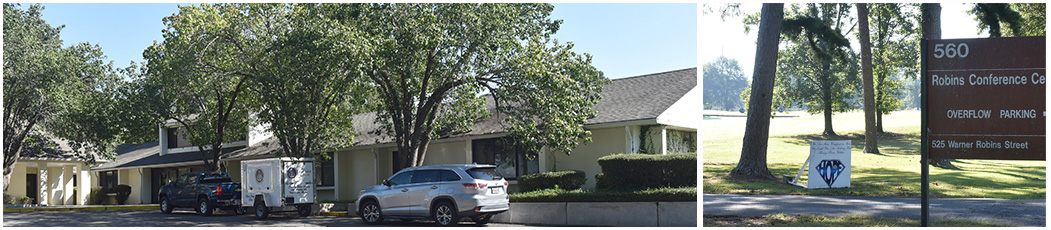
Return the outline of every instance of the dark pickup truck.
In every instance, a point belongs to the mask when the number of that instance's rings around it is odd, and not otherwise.
[[[214,209],[220,209],[230,211],[234,211],[239,215],[243,214],[244,210],[241,206],[241,187],[239,183],[232,182],[228,174],[221,172],[193,172],[183,174],[173,181],[161,187],[158,196],[161,203],[160,208],[163,213],[171,213],[174,208],[179,207],[192,207],[199,215],[206,216],[211,215]]]

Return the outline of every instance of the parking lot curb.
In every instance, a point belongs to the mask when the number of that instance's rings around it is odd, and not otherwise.
[[[347,216],[347,212],[320,212],[319,215],[324,216]]]

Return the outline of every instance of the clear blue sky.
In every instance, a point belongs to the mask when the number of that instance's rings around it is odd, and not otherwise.
[[[555,37],[563,42],[574,42],[576,51],[593,55],[593,65],[610,78],[626,77],[693,67],[697,67],[697,8],[695,4],[556,4],[551,18],[563,19],[564,23]],[[66,4],[52,3],[44,4],[43,19],[53,26],[67,25],[60,34],[66,45],[84,42],[99,44],[116,67],[126,67],[131,61],[142,62],[142,51],[156,41],[161,42],[161,30],[165,29],[161,19],[178,11],[177,4],[126,4],[114,3],[92,4]]]

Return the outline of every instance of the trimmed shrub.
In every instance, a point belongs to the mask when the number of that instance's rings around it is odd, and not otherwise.
[[[116,194],[116,199],[118,204],[123,205],[125,204],[131,193],[132,188],[128,185],[120,184],[115,187],[114,191]]]
[[[684,187],[682,188],[658,188],[635,191],[589,191],[577,190],[547,189],[521,193],[516,193],[510,194],[510,201],[513,202],[655,202],[678,201],[697,201],[697,187]]]
[[[104,203],[108,197],[107,195],[109,192],[101,187],[96,187],[92,188],[88,196],[88,204],[95,205],[99,205],[104,204]]]
[[[556,187],[569,190],[578,189],[587,181],[585,172],[578,170],[573,170],[571,171],[562,171],[541,173],[522,176],[518,178],[518,184],[521,191],[524,192],[533,191],[543,189],[556,188]]]
[[[596,189],[601,190],[611,190],[612,188],[607,178],[606,178],[604,173],[600,173],[595,175],[596,183]]]
[[[675,187],[697,187],[697,157],[695,153],[682,153],[678,154],[655,155],[647,154],[616,154],[599,158],[598,162],[602,169],[604,175],[596,178],[598,183],[597,187],[601,189],[624,190],[634,190],[652,188]]]

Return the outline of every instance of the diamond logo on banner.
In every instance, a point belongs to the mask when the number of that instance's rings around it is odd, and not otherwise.
[[[835,181],[846,168],[846,166],[839,160],[834,159],[832,160],[822,160],[815,168],[818,172],[821,177],[827,185],[831,188]]]

